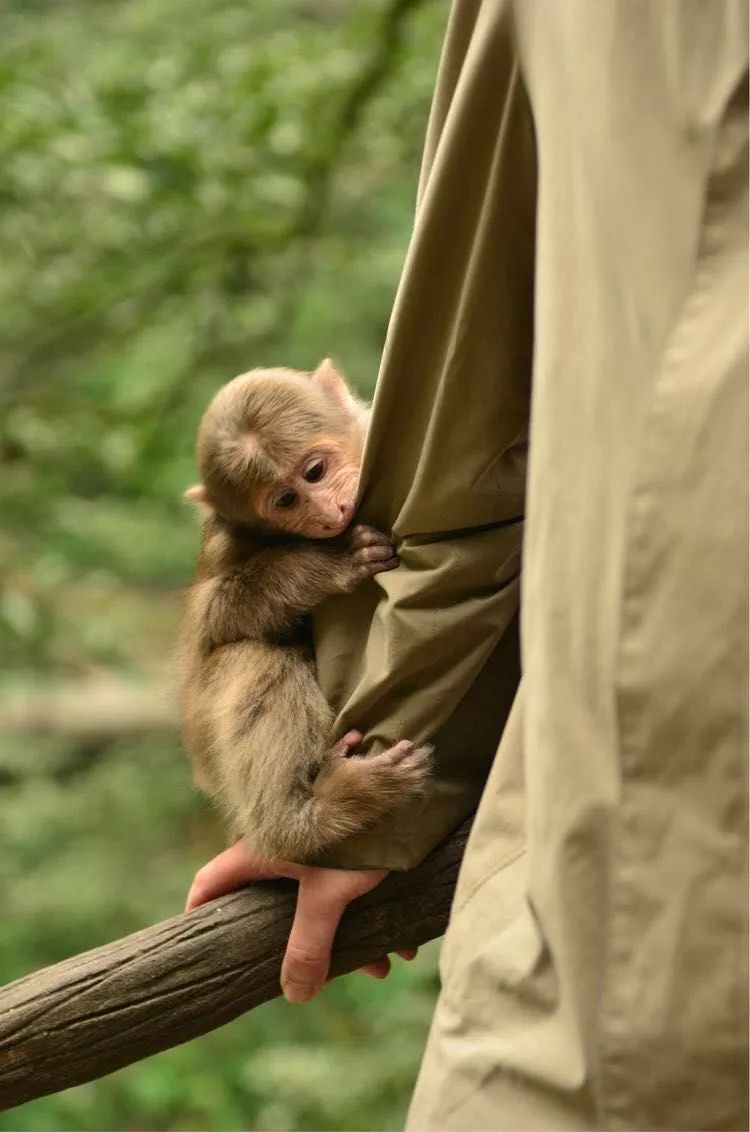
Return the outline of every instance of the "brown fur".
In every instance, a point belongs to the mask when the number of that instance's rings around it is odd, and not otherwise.
[[[311,375],[287,370],[254,371],[233,380],[218,393],[201,422],[197,449],[203,483],[186,494],[208,507],[195,579],[188,595],[181,642],[183,736],[201,787],[221,805],[234,833],[268,856],[307,861],[339,840],[385,818],[422,793],[429,771],[429,751],[403,741],[377,757],[347,757],[347,744],[332,745],[333,714],[318,687],[305,618],[326,596],[349,592],[372,575],[398,565],[392,545],[384,535],[368,527],[345,528],[353,512],[367,413],[354,399],[329,361]],[[324,465],[320,483],[306,483],[305,467]],[[292,492],[299,498],[290,512],[278,508],[277,500]]]

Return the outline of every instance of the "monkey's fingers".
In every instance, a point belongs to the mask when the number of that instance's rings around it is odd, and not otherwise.
[[[397,765],[406,763],[409,767],[420,768],[429,768],[435,747],[431,744],[424,744],[418,747],[412,742],[408,740],[399,740],[394,746],[374,757],[382,762]]]
[[[376,545],[385,541],[390,541],[387,536],[377,529],[366,524],[357,524],[351,529],[352,541],[355,545],[360,546]]]
[[[372,796],[372,803],[385,818],[414,801],[423,799],[427,790],[432,769],[432,758],[433,748],[429,745],[417,747],[410,741],[400,740],[391,748],[376,755],[371,755],[362,761],[362,772],[370,777],[367,787]]]
[[[380,543],[366,546],[358,549],[354,552],[354,560],[359,564],[369,564],[388,560],[395,557],[397,560],[393,546],[389,543]]]
[[[358,748],[363,740],[363,733],[357,730],[353,729],[346,732],[337,745],[340,749],[340,753],[345,756]]]
[[[360,524],[353,529],[350,546],[353,562],[364,577],[370,576],[396,568],[399,564],[399,559],[392,542],[389,537],[374,528]]]
[[[369,564],[366,569],[368,574],[373,576],[382,572],[386,572],[395,569],[400,563],[398,556],[394,556],[382,562],[373,562]]]
[[[393,541],[390,536],[375,528],[363,524],[359,524],[352,529],[350,536],[350,545],[353,551],[361,548],[378,546],[393,547]]]

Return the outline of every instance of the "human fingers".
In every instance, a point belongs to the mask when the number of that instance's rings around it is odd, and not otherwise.
[[[387,977],[391,969],[391,962],[388,957],[384,957],[372,963],[366,964],[358,969],[359,972],[379,980]]]
[[[330,964],[330,957],[333,940],[346,903],[341,894],[305,884],[304,876],[300,883],[295,915],[282,966],[281,977],[282,991],[289,1002],[302,1003],[310,1000],[325,982]]]
[[[345,870],[310,868],[302,871],[294,920],[282,966],[281,979],[282,990],[289,1001],[299,1003],[309,1001],[325,983],[328,975],[332,944],[342,913],[350,901],[370,890],[386,875],[385,870]]]
[[[386,956],[374,962],[364,965],[357,970],[376,979],[383,979],[389,974],[392,966],[390,959]],[[396,950],[395,954],[407,961],[413,960],[417,954],[417,948],[411,948]]]
[[[251,852],[242,842],[238,842],[209,861],[195,875],[186,900],[185,911],[190,911],[212,899],[225,894],[254,881],[268,879],[281,875],[279,864]]]

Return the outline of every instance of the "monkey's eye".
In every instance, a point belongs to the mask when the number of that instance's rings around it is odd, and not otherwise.
[[[276,500],[275,507],[282,509],[290,509],[296,505],[298,498],[297,493],[293,491],[287,491]]]
[[[317,459],[304,471],[303,476],[304,480],[309,483],[315,483],[321,480],[325,471],[325,462],[321,459]]]

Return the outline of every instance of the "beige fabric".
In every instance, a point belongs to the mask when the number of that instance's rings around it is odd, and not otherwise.
[[[334,600],[315,618],[319,681],[330,702],[342,708],[339,726],[364,728],[368,739],[384,744],[399,737],[436,739],[440,771],[429,806],[383,833],[357,839],[322,863],[410,867],[477,805],[519,677],[516,635],[532,344],[535,183],[533,129],[514,54],[506,38],[495,33],[474,45],[467,94],[472,120],[452,113],[447,101],[452,73],[451,47],[435,105],[445,104],[446,122],[437,110],[430,127],[415,230],[389,330],[365,458],[361,517],[396,533],[402,566],[350,597]],[[472,684],[491,658],[480,686]],[[447,166],[450,177],[432,175]]]
[[[367,726],[376,739],[429,736],[446,721],[435,792],[423,815],[346,847],[335,862],[410,866],[473,804],[516,686],[513,616],[517,605],[524,437],[531,420],[521,623],[523,678],[478,813],[443,953],[443,989],[409,1120],[409,1131],[512,1129],[747,1129],[746,849],[747,479],[747,5],[738,0],[458,0],[452,12],[429,131],[415,230],[388,338],[367,455],[363,514],[403,539],[403,566],[370,592],[329,607],[318,621],[320,680],[347,723]]]

